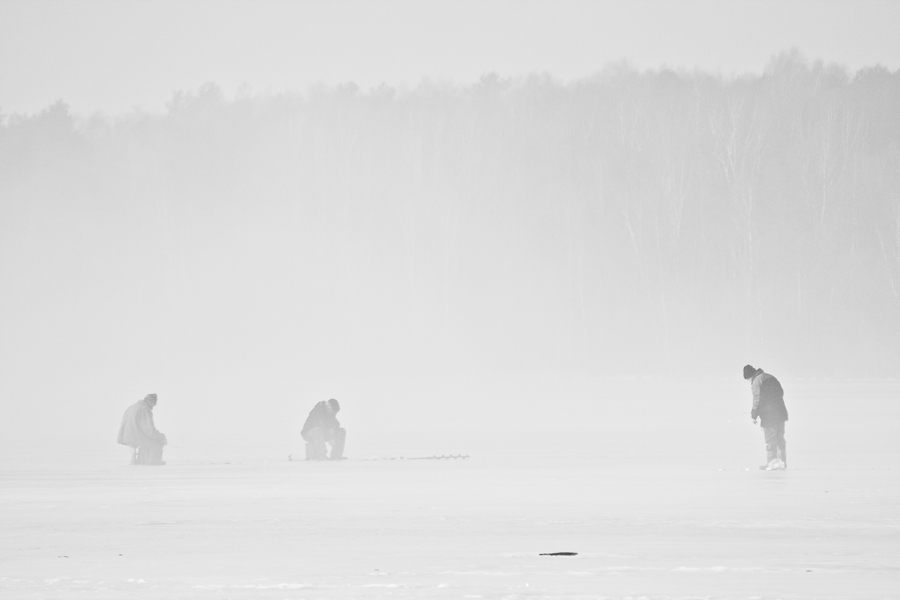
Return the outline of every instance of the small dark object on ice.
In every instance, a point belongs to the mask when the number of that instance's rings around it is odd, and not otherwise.
[[[543,556],[576,556],[578,552],[554,552],[550,553],[541,553],[538,555]]]

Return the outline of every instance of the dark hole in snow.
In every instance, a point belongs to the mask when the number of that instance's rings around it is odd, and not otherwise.
[[[544,556],[573,556],[577,555],[577,552],[553,552],[551,553],[542,553],[539,555]]]

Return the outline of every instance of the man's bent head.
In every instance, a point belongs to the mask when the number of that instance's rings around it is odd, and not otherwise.
[[[743,379],[750,379],[756,374],[757,370],[753,366],[749,364],[743,367]]]
[[[340,411],[340,407],[339,402],[335,399],[329,399],[327,403],[327,404],[330,408],[333,414],[334,413],[335,414]]]
[[[156,393],[151,393],[146,396],[145,399],[150,406],[153,407],[157,404],[157,397]]]

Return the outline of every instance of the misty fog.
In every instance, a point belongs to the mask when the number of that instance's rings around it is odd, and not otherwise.
[[[895,472],[900,450],[900,53],[894,30],[900,5],[888,2],[748,1],[384,2],[143,2],[0,2],[0,595],[4,598],[635,598],[892,598],[900,587],[900,488]]]
[[[852,73],[792,51],[773,57],[762,75],[727,78],[698,71],[637,70],[624,63],[611,65],[591,77],[563,84],[544,74],[512,79],[489,73],[471,86],[423,82],[414,88],[318,86],[301,93],[255,94],[246,89],[229,99],[214,83],[174,94],[165,113],[76,115],[61,100],[36,114],[4,114],[0,131],[0,277],[4,438],[24,440],[39,431],[64,438],[99,439],[113,430],[123,407],[152,391],[160,394],[159,418],[189,438],[287,440],[312,403],[343,396],[362,426],[423,430],[516,418],[539,424],[548,407],[566,402],[582,410],[612,410],[599,382],[646,377],[665,380],[734,380],[736,394],[746,394],[737,369],[752,361],[785,378],[897,377],[900,360],[900,114],[900,74],[875,66]]]

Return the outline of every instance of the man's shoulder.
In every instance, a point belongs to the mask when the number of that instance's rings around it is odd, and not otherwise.
[[[150,412],[151,408],[142,400],[140,400],[130,406],[126,411],[130,413],[145,412]]]
[[[765,390],[766,393],[771,394],[781,395],[783,393],[783,389],[778,379],[772,375],[768,375],[761,383],[760,388]]]
[[[773,375],[768,373],[764,373],[763,376],[762,380],[763,382],[767,382],[771,384],[780,383],[778,379]]]

